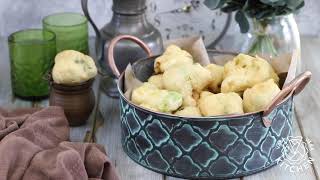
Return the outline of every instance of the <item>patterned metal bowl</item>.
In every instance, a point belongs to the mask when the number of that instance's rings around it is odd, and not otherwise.
[[[125,35],[117,37],[110,43],[109,52],[109,63],[115,75],[119,77],[118,88],[120,95],[120,113],[122,134],[121,139],[124,150],[129,157],[137,163],[149,169],[162,174],[178,177],[192,179],[219,179],[240,177],[256,173],[272,167],[282,155],[282,148],[276,146],[279,141],[290,136],[292,132],[293,100],[293,95],[299,93],[309,81],[311,76],[311,72],[306,72],[298,77],[290,83],[284,86],[279,94],[267,108],[264,112],[247,113],[242,115],[235,115],[193,118],[187,117],[180,117],[151,111],[140,107],[134,104],[124,96],[124,74],[120,75],[115,66],[112,54],[113,48],[117,41],[123,39],[132,40],[136,42],[147,51],[149,55],[151,54],[147,47],[140,41],[134,37]],[[132,65],[136,77],[142,81],[146,81],[153,73],[153,67],[154,59],[158,56],[152,56],[145,59],[139,60]],[[229,54],[208,50],[209,56],[224,55]]]

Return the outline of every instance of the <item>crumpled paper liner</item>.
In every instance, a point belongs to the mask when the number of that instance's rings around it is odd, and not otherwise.
[[[193,37],[189,38],[179,39],[167,41],[164,44],[165,49],[169,44],[174,44],[189,52],[193,56],[195,63],[200,63],[203,67],[211,63],[217,64],[219,65],[223,65],[227,62],[233,59],[233,55],[224,54],[220,55],[215,55],[211,58],[208,54],[203,41],[201,37]],[[276,58],[270,59],[262,57],[270,63],[280,78],[280,85],[286,84],[290,82],[295,78],[296,74],[297,65],[299,57],[298,51],[295,51],[291,54],[285,54]],[[124,83],[124,92],[126,98],[131,99],[132,90],[144,84],[135,76],[132,67],[130,63],[126,68],[124,78],[125,78]]]

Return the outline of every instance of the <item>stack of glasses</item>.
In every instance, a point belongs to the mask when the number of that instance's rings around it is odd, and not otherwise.
[[[15,96],[27,99],[39,99],[46,98],[49,93],[49,83],[47,78],[46,78],[53,65],[55,55],[64,50],[75,50],[87,54],[89,53],[88,42],[88,25],[87,20],[83,15],[76,13],[59,13],[57,14],[49,15],[43,19],[43,29],[28,29],[16,32],[12,34],[8,37],[10,59],[11,61],[11,71],[12,89]]]

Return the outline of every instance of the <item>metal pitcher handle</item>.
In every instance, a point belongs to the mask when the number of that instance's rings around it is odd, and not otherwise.
[[[271,112],[285,99],[289,96],[293,96],[299,94],[305,87],[309,82],[311,78],[312,73],[310,71],[306,71],[298,76],[293,80],[289,83],[285,85],[282,89],[277,95],[269,104],[263,112],[263,114],[262,118],[263,122],[266,127],[270,127],[272,122],[268,117]]]
[[[89,13],[88,8],[88,0],[81,0],[81,6],[84,13],[84,14],[92,26],[96,34],[96,41],[95,43],[96,55],[99,61],[102,57],[103,49],[104,48],[103,43],[100,32],[98,28],[92,19]]]
[[[111,40],[108,48],[106,53],[107,53],[108,60],[105,60],[109,65],[114,75],[118,78],[120,77],[120,73],[115,63],[114,56],[114,51],[115,45],[116,45],[118,41],[123,40],[123,39],[132,41],[136,43],[142,48],[144,49],[149,57],[153,55],[152,54],[151,50],[148,46],[148,45],[143,42],[143,41],[138,38],[134,36],[128,35],[121,35],[117,36]]]
[[[226,34],[231,24],[232,20],[232,13],[229,13],[228,12],[226,21],[221,32],[217,37],[211,44],[206,47],[211,48],[215,49],[219,42],[221,42],[221,41]]]

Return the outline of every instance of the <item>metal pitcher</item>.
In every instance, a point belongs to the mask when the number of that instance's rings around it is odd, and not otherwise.
[[[163,50],[163,44],[160,32],[150,23],[148,21],[146,17],[146,0],[113,0],[113,15],[111,21],[99,30],[89,14],[87,5],[89,0],[81,0],[83,12],[91,24],[96,34],[96,52],[99,66],[101,72],[106,75],[102,79],[101,88],[109,97],[118,97],[115,78],[111,72],[110,67],[106,66],[106,62],[108,61],[105,51],[108,47],[110,40],[118,35],[125,34],[134,35],[144,41],[150,48],[153,54],[160,54]],[[129,41],[120,41],[117,45],[114,51],[114,55],[117,60],[116,64],[121,72],[124,70],[128,63],[132,63],[136,60],[145,57],[146,55],[136,44]]]

